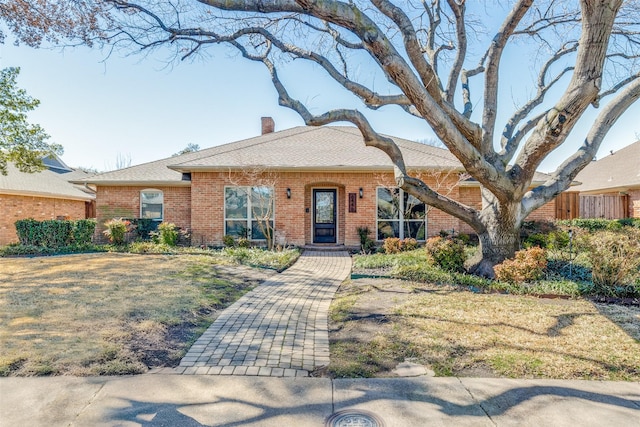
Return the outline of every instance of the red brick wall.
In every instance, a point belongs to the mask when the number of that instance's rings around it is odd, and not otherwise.
[[[38,220],[50,220],[63,216],[73,220],[85,218],[85,202],[72,200],[28,196],[8,195],[0,194],[0,245],[4,245],[18,241],[15,226],[16,220],[31,218]]]
[[[368,226],[372,233],[372,238],[376,238],[377,190],[379,186],[394,187],[393,174],[369,173],[306,172],[261,173],[238,172],[193,172],[191,187],[156,187],[164,191],[165,205],[165,220],[192,230],[192,245],[222,245],[224,233],[224,186],[235,186],[266,185],[274,188],[276,205],[275,210],[275,228],[277,233],[285,239],[287,244],[301,246],[312,242],[312,189],[337,189],[338,243],[353,246],[359,246],[357,227]],[[97,195],[97,212],[99,227],[105,220],[115,217],[139,217],[139,194],[143,187],[99,187]],[[478,188],[456,186],[457,176],[443,178],[431,175],[421,176],[428,184],[453,198],[480,208],[480,192]],[[428,213],[427,235],[433,236],[444,230],[453,230],[470,233],[471,229],[461,221],[436,209],[430,209]],[[554,204],[550,203],[534,213],[536,219],[554,215]],[[348,193],[356,193],[356,212],[348,212]],[[291,199],[286,196],[287,188],[291,189]],[[363,198],[359,198],[359,188],[363,189]]]
[[[96,195],[97,237],[102,240],[103,223],[110,219],[122,217],[129,218],[138,218],[140,214],[140,190],[154,189],[163,191],[164,201],[164,221],[174,223],[180,228],[191,228],[191,189],[187,187],[159,187],[137,186],[98,186]]]
[[[636,189],[628,191],[629,209],[628,207],[629,216],[633,218],[640,218],[640,189]]]

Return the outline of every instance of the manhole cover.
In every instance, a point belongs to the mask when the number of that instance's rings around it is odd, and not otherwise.
[[[384,427],[382,420],[372,413],[367,411],[349,409],[336,412],[326,421],[326,427]]]

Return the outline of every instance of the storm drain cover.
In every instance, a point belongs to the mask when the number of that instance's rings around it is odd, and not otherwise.
[[[384,427],[382,420],[375,415],[367,411],[351,409],[335,412],[327,421],[326,427]]]

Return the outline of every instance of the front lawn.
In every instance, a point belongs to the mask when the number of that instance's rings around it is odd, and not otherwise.
[[[0,258],[0,375],[104,375],[141,373],[158,366],[175,366],[191,344],[215,318],[219,310],[227,306],[260,282],[295,260],[297,253],[290,259],[281,254],[255,250],[247,250],[239,254],[209,253],[205,255],[141,255],[126,253],[98,253],[29,258]],[[259,269],[238,264],[242,263],[272,267]]]
[[[408,361],[425,366],[438,376],[453,376],[621,380],[640,381],[640,307],[592,303],[582,299],[545,298],[517,295],[473,292],[453,286],[387,278],[365,278],[345,282],[340,288],[331,306],[330,327],[331,362],[326,372],[331,377],[376,377],[393,376],[393,369],[401,362]]]

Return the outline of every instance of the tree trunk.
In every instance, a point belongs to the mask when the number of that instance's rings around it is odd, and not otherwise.
[[[520,231],[521,219],[519,202],[511,201],[507,203],[499,203],[495,199],[486,205],[482,212],[483,220],[487,230],[478,234],[479,242],[479,252],[467,262],[466,267],[469,273],[484,277],[494,278],[493,266],[502,263],[505,259],[512,258],[520,245]]]

